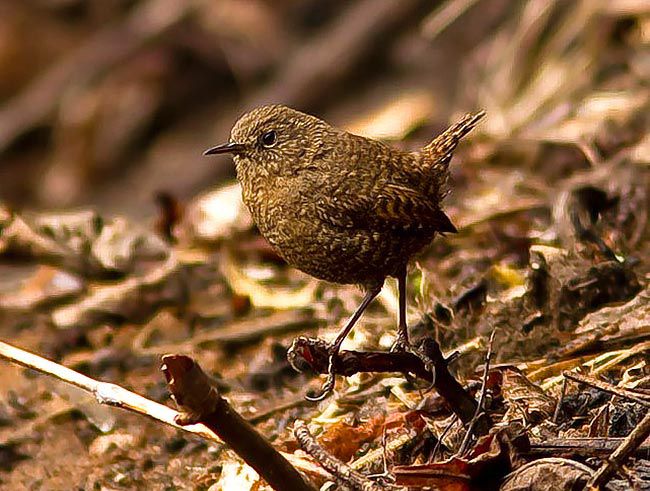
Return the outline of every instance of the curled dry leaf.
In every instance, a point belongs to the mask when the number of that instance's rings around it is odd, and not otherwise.
[[[584,317],[610,303],[630,300],[640,289],[633,262],[627,261],[622,263],[617,260],[602,260],[596,263],[592,258],[560,248],[534,244],[529,250],[530,255],[526,289],[522,297],[519,288],[515,290],[516,295],[509,294],[487,299],[476,322],[468,321],[470,313],[456,312],[453,320],[454,334],[465,331],[468,336],[477,333],[487,335],[498,325],[497,344],[499,348],[496,362],[504,362],[529,356],[546,356],[548,349],[564,345],[574,337],[570,334]],[[467,326],[472,322],[471,331]]]
[[[39,262],[58,267],[87,278],[103,278],[117,276],[133,272],[142,261],[161,260],[168,255],[169,249],[162,240],[149,232],[134,226],[120,217],[106,221],[94,211],[87,211],[17,215],[6,208],[0,206],[0,260],[14,260],[19,259],[29,262]]]
[[[182,425],[200,422],[216,410],[221,397],[209,377],[193,359],[185,356],[165,355],[162,359],[162,369],[173,397],[179,407],[179,413],[176,418],[177,422]]]
[[[266,307],[277,309],[293,309],[301,307],[310,307],[313,303],[314,295],[319,285],[318,281],[300,272],[295,272],[306,279],[305,284],[297,289],[286,285],[278,285],[268,286],[261,282],[254,279],[244,271],[239,263],[226,251],[219,262],[219,268],[231,289],[239,296],[247,297],[252,305],[262,308]]]
[[[448,491],[469,491],[473,489],[487,489],[499,482],[508,470],[515,466],[519,459],[517,453],[520,449],[525,450],[529,445],[527,438],[515,424],[510,427],[502,427],[494,430],[479,440],[466,458],[454,457],[442,462],[393,467],[393,471],[396,477],[396,484],[407,486],[414,489],[426,487]]]
[[[647,234],[650,198],[648,190],[646,177],[642,168],[629,162],[625,155],[597,165],[575,175],[560,183],[558,191],[555,196],[552,210],[555,227],[562,244],[568,250],[584,248],[591,244],[599,249],[603,255],[617,253],[621,250],[628,250],[638,244]],[[614,251],[607,251],[608,247]]]
[[[534,246],[530,248],[531,264],[535,264],[537,273],[544,272],[546,293],[536,292],[542,296],[547,296],[548,300],[546,308],[553,321],[554,327],[559,330],[567,330],[573,327],[586,315],[607,303],[631,299],[641,288],[631,265],[614,260],[610,260],[594,263],[591,259],[559,249],[542,246]]]
[[[557,458],[544,458],[532,462],[521,467],[509,475],[499,489],[501,491],[571,491],[584,488],[593,472],[590,468],[583,464],[572,460]]]
[[[548,395],[538,386],[532,383],[521,371],[511,366],[495,367],[493,371],[499,372],[502,378],[501,387],[501,392],[505,400],[508,405],[508,409],[504,417],[504,421],[523,421],[524,424],[536,423],[551,417],[556,405],[556,400],[552,397]]]
[[[554,351],[550,356],[560,359],[594,347],[599,343],[605,343],[628,339],[642,339],[650,334],[650,284],[632,299],[625,304],[606,307],[591,313],[582,319],[575,332],[576,336],[568,343]]]
[[[15,311],[25,311],[46,309],[74,298],[81,294],[85,289],[84,283],[76,276],[48,266],[39,266],[34,272],[30,271],[28,277],[21,281],[19,286],[10,284],[0,295],[0,310]]]
[[[378,415],[356,426],[351,425],[342,421],[337,422],[326,428],[322,435],[319,436],[318,441],[326,450],[339,459],[344,462],[349,461],[360,448],[363,443],[374,439],[380,435],[384,419],[383,415]]]
[[[139,261],[148,260],[159,260],[167,257],[169,252],[166,244],[153,234],[138,229],[122,218],[116,218],[103,225],[99,233],[92,242],[91,251],[92,256],[99,262],[102,267],[109,271],[130,272],[135,269]]]
[[[173,254],[165,262],[144,275],[132,276],[122,281],[105,286],[96,286],[90,289],[88,294],[76,303],[62,307],[52,312],[51,319],[54,325],[59,328],[88,328],[102,322],[119,322],[127,320],[133,322],[144,321],[154,314],[161,307],[168,305],[176,305],[184,299],[184,284],[182,272],[185,267]]]

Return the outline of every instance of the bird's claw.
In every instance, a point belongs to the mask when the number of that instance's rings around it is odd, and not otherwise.
[[[434,361],[426,352],[420,345],[420,349],[416,349],[413,353],[420,359],[423,364],[425,368],[431,375],[431,381],[429,387],[427,388],[427,392],[435,388],[436,382],[436,369]]]
[[[411,345],[408,341],[405,336],[400,333],[398,333],[397,337],[390,349],[390,353],[399,352],[406,352],[415,353]]]
[[[327,378],[320,390],[320,391],[313,395],[306,395],[304,399],[314,402],[319,402],[323,400],[330,395],[333,390],[335,386],[335,374],[334,369],[335,359],[338,353],[336,352],[331,352],[329,356],[328,365],[328,371]]]
[[[427,372],[431,374],[431,380],[428,385],[424,391],[426,394],[432,390],[436,387],[436,370],[435,366],[431,363],[429,359],[423,356],[422,354],[415,352],[414,354],[419,357],[423,364]]]

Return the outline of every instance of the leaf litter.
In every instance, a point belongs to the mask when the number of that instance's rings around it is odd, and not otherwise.
[[[650,480],[650,441],[647,434],[629,450],[634,433],[644,430],[650,396],[650,224],[648,49],[650,12],[644,2],[546,2],[531,0],[514,7],[492,2],[449,2],[418,20],[409,2],[380,10],[365,2],[336,16],[323,5],[324,39],[356,24],[361,35],[335,38],[347,55],[340,78],[329,78],[336,92],[325,100],[323,89],[279,54],[289,48],[318,57],[319,37],[307,12],[289,2],[270,10],[265,2],[190,2],[124,39],[129,50],[110,53],[109,41],[126,26],[148,19],[167,3],[148,0],[131,12],[118,2],[92,14],[115,21],[104,35],[86,17],[83,29],[61,30],[71,10],[86,2],[50,2],[7,8],[4,23],[19,22],[28,11],[59,37],[51,46],[29,45],[35,60],[0,87],[8,102],[0,115],[0,150],[7,159],[7,176],[0,185],[0,321],[5,339],[92,376],[130,388],[156,401],[169,403],[169,396],[157,369],[160,354],[183,353],[198,359],[233,406],[316,485],[352,489],[392,488],[460,490],[578,489],[593,484],[609,489],[643,489]],[[476,421],[461,424],[450,401],[421,381],[395,374],[358,372],[339,381],[337,394],[316,405],[302,399],[308,389],[319,387],[318,376],[292,371],[285,354],[297,334],[330,338],[361,296],[354,288],[321,284],[287,267],[258,235],[224,164],[216,170],[186,161],[231,122],[238,107],[266,94],[301,101],[316,112],[336,116],[339,124],[410,149],[431,136],[451,113],[476,106],[487,110],[487,121],[460,151],[453,168],[454,191],[446,203],[460,234],[436,239],[409,274],[417,306],[408,313],[414,336],[437,340],[450,369],[490,424],[482,435]],[[47,488],[160,489],[266,489],[263,479],[223,444],[208,442],[102,406],[59,383],[4,365],[0,396],[0,481],[16,490],[39,482]],[[391,345],[395,298],[389,287],[344,346],[350,356]],[[371,28],[358,23],[370,10],[382,32],[391,34],[384,76],[365,82],[358,53],[377,50]],[[197,110],[192,94],[209,94],[205,81],[219,86],[225,96],[210,95],[210,112]],[[27,136],[45,127],[50,134],[48,158]],[[45,178],[39,180],[17,170],[41,160]],[[310,449],[302,448],[293,432],[304,420]],[[439,66],[460,66],[445,88]],[[449,51],[430,69],[431,45]],[[84,51],[105,53],[82,71]],[[11,52],[10,38],[0,41],[0,65]],[[168,190],[156,200],[141,194],[152,188]],[[479,40],[460,48],[459,41],[468,31]],[[48,70],[37,60],[59,53]],[[238,19],[220,34],[223,16]],[[31,77],[35,81],[19,96],[15,90]],[[163,129],[153,124],[156,115],[167,115]],[[350,101],[349,87],[368,95]],[[179,51],[194,61],[184,71]],[[44,9],[56,15],[35,16],[29,9]],[[604,469],[621,449],[614,471]],[[175,182],[180,158],[187,170]],[[403,27],[390,26],[390,17],[403,20]],[[62,81],[78,78],[76,91]],[[28,102],[35,108],[15,119]],[[223,185],[206,191],[206,180]],[[82,40],[82,50],[64,54]],[[74,204],[78,211],[54,211]]]

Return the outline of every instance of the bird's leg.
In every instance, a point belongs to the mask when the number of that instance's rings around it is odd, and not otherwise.
[[[391,349],[392,352],[397,351],[411,351],[411,347],[409,339],[406,311],[406,283],[407,277],[406,266],[397,274],[398,286],[398,302],[399,306],[398,323],[398,328],[397,337]]]
[[[335,363],[342,343],[354,326],[365,310],[372,301],[381,291],[382,285],[380,284],[368,289],[360,305],[347,322],[334,341],[328,346],[328,373],[327,378],[319,393],[313,396],[305,396],[309,401],[318,401],[322,400],[333,390],[335,382]]]
[[[398,303],[399,307],[398,322],[398,331],[396,340],[391,348],[391,352],[400,351],[412,353],[420,359],[424,365],[432,374],[432,388],[435,383],[435,370],[433,361],[426,353],[419,349],[414,349],[410,343],[408,329],[406,311],[407,302],[406,301],[406,287],[407,275],[406,266],[397,274],[398,286]],[[411,382],[413,381],[409,374],[405,374],[407,379]]]

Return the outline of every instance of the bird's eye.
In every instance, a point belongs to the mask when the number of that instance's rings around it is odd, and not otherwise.
[[[270,148],[274,146],[277,140],[277,136],[275,131],[271,130],[266,132],[262,134],[260,140],[263,146],[267,148]]]

